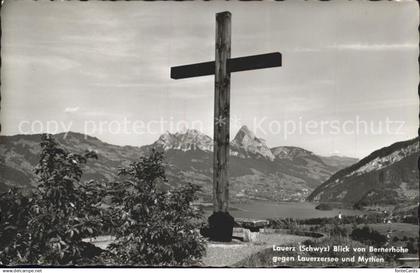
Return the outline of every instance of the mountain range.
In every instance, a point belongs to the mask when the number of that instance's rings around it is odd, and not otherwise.
[[[418,167],[419,151],[419,137],[406,141],[398,142],[375,151],[355,164],[341,170],[333,175],[321,185],[314,190],[307,199],[308,201],[327,202],[337,202],[357,207],[375,206],[388,205],[417,204],[419,195],[419,171]]]
[[[244,125],[237,133],[231,142],[229,174],[230,178],[230,189],[232,201],[245,199],[288,200],[302,200],[307,197],[309,193],[341,168],[350,166],[358,160],[354,158],[342,157],[322,157],[299,147],[284,146],[269,148],[263,139],[259,138]],[[103,142],[97,138],[73,132],[63,133],[55,135],[55,140],[70,151],[79,153],[88,150],[95,150],[98,155],[98,159],[89,162],[85,168],[83,179],[96,179],[106,182],[122,179],[117,175],[117,169],[145,155],[153,148],[164,151],[166,164],[166,172],[168,179],[167,187],[173,187],[189,182],[202,186],[202,199],[209,201],[212,193],[212,163],[213,139],[197,130],[189,129],[184,132],[168,133],[163,134],[152,144],[139,147],[114,145]],[[31,187],[36,186],[36,178],[33,173],[33,169],[38,162],[40,150],[40,135],[17,135],[13,136],[0,136],[0,152],[2,156],[0,162],[0,191],[6,191],[10,186]]]

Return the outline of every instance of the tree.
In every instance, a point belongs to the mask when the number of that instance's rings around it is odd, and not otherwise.
[[[28,249],[23,262],[34,264],[74,264],[85,258],[94,247],[82,241],[83,238],[96,236],[101,228],[100,191],[102,186],[92,181],[85,183],[81,181],[82,167],[91,158],[98,158],[94,152],[87,152],[83,155],[72,153],[61,147],[57,143],[50,135],[42,135],[40,160],[35,171],[39,178],[37,190],[34,194],[34,200],[31,207],[28,225]]]
[[[181,265],[192,264],[202,256],[205,250],[204,242],[196,228],[202,216],[202,211],[192,206],[191,202],[195,199],[195,194],[199,190],[198,186],[189,184],[174,190],[167,191],[158,189],[166,180],[163,153],[152,150],[149,156],[142,157],[136,162],[131,163],[127,168],[120,169],[119,175],[128,178],[122,182],[115,183],[112,190],[115,209],[119,218],[115,222],[119,224],[116,233],[116,240],[110,247],[116,263],[127,265]]]

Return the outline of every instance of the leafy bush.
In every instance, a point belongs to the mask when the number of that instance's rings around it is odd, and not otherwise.
[[[27,229],[27,224],[29,220],[29,211],[32,199],[30,197],[24,196],[18,188],[13,188],[8,191],[0,195],[0,264],[14,264],[23,262],[23,258],[22,256],[27,250],[28,246],[27,241],[28,241],[26,229]]]
[[[29,264],[51,264],[55,265],[72,264],[79,262],[84,258],[91,256],[94,246],[82,241],[83,238],[96,236],[101,225],[100,198],[100,185],[92,181],[85,183],[81,183],[82,165],[86,164],[89,158],[96,158],[96,154],[90,151],[83,155],[71,153],[60,147],[50,135],[42,135],[40,160],[35,171],[39,178],[37,190],[34,192],[27,223],[26,232],[23,236],[27,247],[24,253],[20,253],[20,263]]]
[[[126,168],[121,169],[119,175],[129,178],[121,183],[116,182],[110,189],[94,181],[82,182],[82,168],[89,158],[96,158],[96,153],[88,152],[82,155],[72,153],[63,148],[49,135],[42,135],[40,160],[34,172],[39,178],[37,187],[30,195],[24,196],[19,189],[12,189],[0,196],[0,263],[4,265],[23,264],[61,265],[78,264],[90,264],[100,261],[105,261],[115,264],[152,265],[177,265],[192,264],[205,253],[204,242],[195,228],[200,224],[202,211],[191,206],[199,187],[189,184],[172,191],[160,191],[159,186],[166,181],[162,154],[153,151],[150,156],[141,158]],[[84,242],[84,238],[97,236],[105,230],[114,231],[117,238],[110,248],[112,252],[104,252],[91,244]],[[102,210],[103,198],[112,196],[113,205],[106,211]]]
[[[178,189],[170,191],[159,191],[159,183],[167,182],[163,162],[163,154],[153,150],[149,156],[141,157],[139,161],[131,163],[128,168],[122,168],[118,174],[128,178],[124,182],[116,183],[113,188],[114,202],[119,213],[119,218],[115,222],[120,224],[116,234],[116,241],[110,247],[116,263],[127,265],[181,265],[192,264],[204,254],[204,242],[196,228],[202,215],[202,211],[190,205],[195,198],[195,193],[199,190],[198,186],[188,184]]]
[[[417,239],[410,237],[405,246],[408,250],[409,253],[417,254],[419,250],[419,248],[418,237]]]
[[[347,236],[347,232],[346,228],[339,225],[340,224],[335,223],[332,228],[330,232],[330,235],[333,236],[343,237]]]
[[[368,226],[364,226],[363,228],[359,228],[353,229],[351,235],[350,233],[350,237],[354,240],[370,245],[377,246],[382,246],[386,243],[387,239],[386,236],[385,236],[381,234],[377,231],[369,228]]]

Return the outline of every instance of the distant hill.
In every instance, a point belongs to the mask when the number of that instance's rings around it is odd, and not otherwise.
[[[269,148],[262,139],[258,138],[244,125],[238,132],[231,142],[230,165],[230,190],[232,199],[248,199],[252,198],[274,200],[302,200],[314,189],[338,170],[337,164],[329,165],[325,160],[309,151],[296,147],[281,147]],[[96,179],[106,182],[119,180],[116,174],[119,167],[124,166],[149,152],[153,148],[164,151],[167,165],[166,170],[168,181],[166,187],[173,187],[189,182],[203,186],[202,197],[209,200],[212,193],[212,180],[213,140],[208,136],[196,130],[188,130],[184,132],[171,133],[167,132],[159,137],[154,143],[140,147],[114,145],[103,142],[97,138],[73,132],[57,134],[54,138],[66,148],[73,152],[82,152],[86,150],[93,150],[97,152],[99,159],[90,161],[86,167],[83,179]],[[13,186],[28,187],[35,186],[36,179],[33,170],[39,159],[41,135],[16,135],[14,136],[0,136],[0,191],[4,191]]]
[[[106,182],[117,178],[116,174],[118,168],[143,154],[142,148],[137,147],[112,145],[101,141],[97,138],[73,132],[56,134],[54,139],[70,151],[79,153],[88,150],[93,150],[97,152],[99,156],[98,160],[93,160],[89,162],[84,171],[83,179],[97,179]],[[31,186],[35,186],[36,179],[33,173],[33,169],[39,160],[41,135],[17,135],[13,136],[0,136],[0,191],[4,191],[11,186],[21,186],[26,187]]]
[[[419,139],[415,138],[407,141],[399,142],[375,151],[358,162],[350,166],[339,171],[333,175],[325,182],[314,190],[307,199],[310,201],[329,202],[339,202],[344,204],[360,206],[383,205],[387,205],[403,203],[417,203],[419,194],[419,175],[418,168],[419,146]]]
[[[340,156],[334,155],[332,156],[320,156],[320,157],[324,163],[325,162],[327,165],[335,167],[339,169],[343,169],[344,168],[352,165],[358,162],[359,160],[360,159],[350,157]]]

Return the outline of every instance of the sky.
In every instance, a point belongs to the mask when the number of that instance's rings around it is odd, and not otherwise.
[[[419,75],[417,58],[419,37],[417,31],[419,20],[418,6],[415,1],[337,1],[331,2],[309,1],[261,2],[211,2],[41,1],[6,1],[1,11],[2,34],[1,45],[2,66],[1,71],[1,115],[2,135],[29,133],[72,131],[90,134],[112,144],[138,146],[152,143],[163,133],[194,128],[213,136],[214,77],[210,76],[176,80],[170,79],[170,67],[180,65],[214,60],[215,26],[215,13],[225,11],[232,12],[232,57],[236,57],[281,51],[283,62],[282,67],[234,73],[231,78],[231,139],[242,125],[246,125],[270,146],[298,146],[322,155],[343,155],[361,158],[379,148],[417,136],[419,106],[417,94]]]

